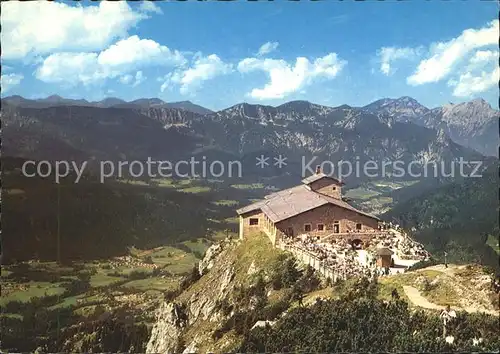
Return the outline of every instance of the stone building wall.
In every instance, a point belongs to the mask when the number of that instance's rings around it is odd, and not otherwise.
[[[271,241],[274,246],[276,241],[277,228],[266,215],[259,210],[254,212],[248,213],[243,216],[240,216],[240,239],[242,239],[251,233],[257,231],[262,231],[267,234]],[[252,219],[257,219],[258,221],[257,225],[252,225],[251,222]]]
[[[295,237],[306,233],[313,236],[325,236],[333,234],[335,222],[338,222],[339,228],[339,233],[369,233],[378,231],[378,222],[377,220],[340,207],[332,204],[328,204],[298,215],[292,218],[277,223],[277,228],[285,234],[289,234],[289,229],[293,230],[293,236]],[[306,231],[305,227],[306,223],[311,225],[311,231]],[[357,224],[361,224],[361,230],[357,229]],[[323,225],[323,230],[321,230],[319,225]]]
[[[341,184],[334,181],[334,180],[326,178],[325,178],[318,180],[310,184],[310,187],[312,190],[325,195],[339,199],[341,199],[342,194],[341,191]]]

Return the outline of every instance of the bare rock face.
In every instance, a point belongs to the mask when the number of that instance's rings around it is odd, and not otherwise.
[[[215,244],[214,244],[208,248],[203,259],[199,264],[199,273],[202,275],[206,273],[211,269],[213,268],[215,259],[216,259],[218,255],[222,252],[223,248],[222,244],[221,243],[217,243]]]
[[[210,279],[209,283],[211,284],[210,289],[204,288],[200,288],[193,292],[188,301],[187,306],[187,311],[189,315],[190,323],[193,323],[199,319],[202,320],[217,320],[219,317],[217,311],[217,303],[227,297],[231,289],[232,281],[234,278],[235,272],[233,267],[230,266],[216,273],[217,279]],[[211,273],[206,276],[210,277]]]
[[[179,352],[190,353],[198,352],[199,347],[205,339],[202,334],[186,343],[185,349],[181,347],[183,336],[187,331],[197,326],[198,322],[212,321],[221,322],[224,317],[218,306],[220,302],[227,299],[234,287],[235,270],[233,262],[226,256],[231,251],[223,252],[227,243],[223,242],[212,246],[208,249],[199,269],[203,276],[175,300],[183,305],[172,303],[164,303],[157,312],[157,319],[152,331],[147,347],[147,353],[175,353]]]
[[[173,303],[163,303],[158,310],[157,315],[157,321],[152,330],[151,336],[147,346],[146,353],[175,353],[178,349],[181,335],[187,324],[187,319],[185,309],[180,305]]]
[[[437,140],[442,142],[445,135],[458,144],[472,148],[488,156],[496,156],[499,139],[497,130],[498,124],[498,110],[494,109],[484,99],[475,99],[471,101],[457,104],[449,104],[432,109],[428,109],[410,97],[402,97],[398,99],[382,99],[374,102],[362,108],[370,112],[388,115],[396,121],[405,123],[409,122],[438,131]]]
[[[193,354],[198,352],[198,349],[196,337],[194,341],[187,346],[184,350],[182,354]]]

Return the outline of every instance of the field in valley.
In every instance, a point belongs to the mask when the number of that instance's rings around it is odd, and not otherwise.
[[[182,280],[190,274],[211,244],[227,237],[235,237],[238,223],[235,210],[239,205],[251,202],[247,198],[258,198],[265,193],[264,186],[241,185],[236,187],[222,181],[186,179],[181,180],[158,179],[149,181],[133,180],[120,180],[97,187],[109,190],[109,209],[112,217],[107,222],[112,225],[118,221],[134,228],[128,238],[126,251],[113,250],[114,256],[89,258],[87,252],[84,258],[64,257],[61,261],[32,259],[3,265],[1,271],[2,296],[0,300],[2,324],[11,328],[3,337],[2,349],[33,350],[32,343],[55,340],[59,332],[86,322],[90,323],[104,316],[113,316],[121,311],[132,316],[134,326],[143,323],[148,326],[152,323],[158,303],[179,289]],[[166,223],[148,224],[148,210],[128,220],[116,219],[112,211],[115,205],[126,202],[131,203],[130,196],[139,197],[161,208]],[[31,201],[25,196],[41,203],[43,198],[38,196],[32,182],[15,179],[7,186],[6,203],[19,203],[19,214],[27,209],[23,206]],[[83,226],[88,227],[82,234],[94,233],[93,239],[106,238],[124,242],[124,236],[118,229],[106,228],[85,221],[86,214],[80,217]],[[147,233],[158,240],[155,247],[134,247],[134,238],[141,238],[141,233]],[[199,214],[194,218],[189,211],[190,204],[198,210],[206,210],[205,228],[198,225]],[[34,320],[47,323],[49,330],[30,328],[28,323]],[[66,221],[66,227],[61,230],[61,238],[68,240],[73,230]],[[88,217],[95,217],[103,211],[87,209]],[[62,211],[71,213],[72,207],[63,203]],[[53,215],[43,217],[56,220],[57,208]],[[104,199],[100,195],[95,203],[99,203]],[[70,186],[71,192],[80,186]],[[27,336],[31,339],[27,341],[20,339]],[[65,224],[64,213],[61,221]],[[8,215],[2,216],[9,221]]]
[[[360,209],[373,214],[381,214],[389,210],[392,206],[394,202],[391,193],[402,188],[410,186],[416,183],[415,181],[387,181],[379,180],[381,181],[376,181],[365,183],[355,188],[346,189],[345,196],[348,198],[352,199],[353,203],[357,205]]]
[[[9,312],[9,303],[15,302],[26,303],[36,298],[42,299],[52,297],[50,309],[57,309],[71,306],[75,311],[84,314],[92,314],[97,306],[103,306],[110,310],[124,302],[128,302],[135,305],[148,304],[152,306],[160,300],[165,292],[175,290],[183,276],[190,273],[194,265],[198,262],[212,242],[225,235],[221,234],[210,240],[203,238],[170,246],[163,246],[148,250],[131,249],[128,255],[105,260],[65,262],[68,264],[59,264],[55,262],[44,262],[30,261],[2,267],[1,277],[2,295],[0,303],[3,309],[2,316],[18,316],[16,312]],[[80,280],[80,290],[71,287]]]

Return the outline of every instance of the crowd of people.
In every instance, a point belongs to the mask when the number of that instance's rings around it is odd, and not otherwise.
[[[305,235],[298,238],[286,238],[283,240],[286,246],[293,251],[295,249],[308,254],[319,261],[321,267],[329,268],[341,279],[345,279],[359,275],[364,275],[370,277],[377,275],[388,275],[388,269],[378,269],[372,256],[370,262],[360,262],[358,255],[351,244],[344,239],[337,239],[327,243],[321,242],[318,238]]]
[[[328,238],[328,241],[308,234],[304,234],[296,238],[284,236],[282,241],[287,248],[297,250],[303,253],[307,253],[315,259],[319,261],[321,267],[329,268],[339,277],[345,279],[357,275],[376,276],[390,275],[390,268],[380,268],[376,262],[376,257],[375,249],[383,247],[388,248],[394,251],[400,259],[410,259],[421,260],[428,259],[430,255],[421,244],[413,240],[401,230],[399,226],[391,223],[386,223],[381,225],[380,229],[388,232],[380,232],[373,236],[369,242],[365,242],[362,248],[366,250],[363,254],[357,252],[356,245],[341,237],[337,238]]]
[[[390,249],[394,249],[398,254],[399,258],[406,259],[414,259],[423,260],[429,258],[430,254],[426,251],[423,245],[413,240],[401,230],[396,229],[398,228],[393,228],[394,232],[390,232],[387,234],[374,236],[371,242],[375,247],[385,247]]]

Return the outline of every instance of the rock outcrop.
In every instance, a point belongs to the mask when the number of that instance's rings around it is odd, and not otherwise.
[[[147,353],[174,353],[178,351],[180,341],[180,337],[186,325],[186,316],[182,307],[174,303],[163,303],[157,311],[157,321],[152,330],[151,336],[146,349]]]
[[[223,248],[223,244],[219,243],[216,243],[208,248],[203,259],[199,264],[199,273],[202,275],[209,271],[213,267],[216,257],[222,252]]]
[[[203,333],[195,336],[189,340],[185,340],[186,333],[202,323],[211,322],[220,323],[225,317],[220,311],[218,305],[227,299],[234,286],[233,282],[235,271],[232,258],[227,256],[232,248],[230,240],[213,245],[209,248],[200,264],[199,269],[202,277],[182,293],[175,301],[162,304],[157,313],[157,320],[153,328],[147,347],[147,353],[167,353],[182,352],[187,353],[198,352],[200,343],[206,342],[204,335],[210,335],[210,333]]]

